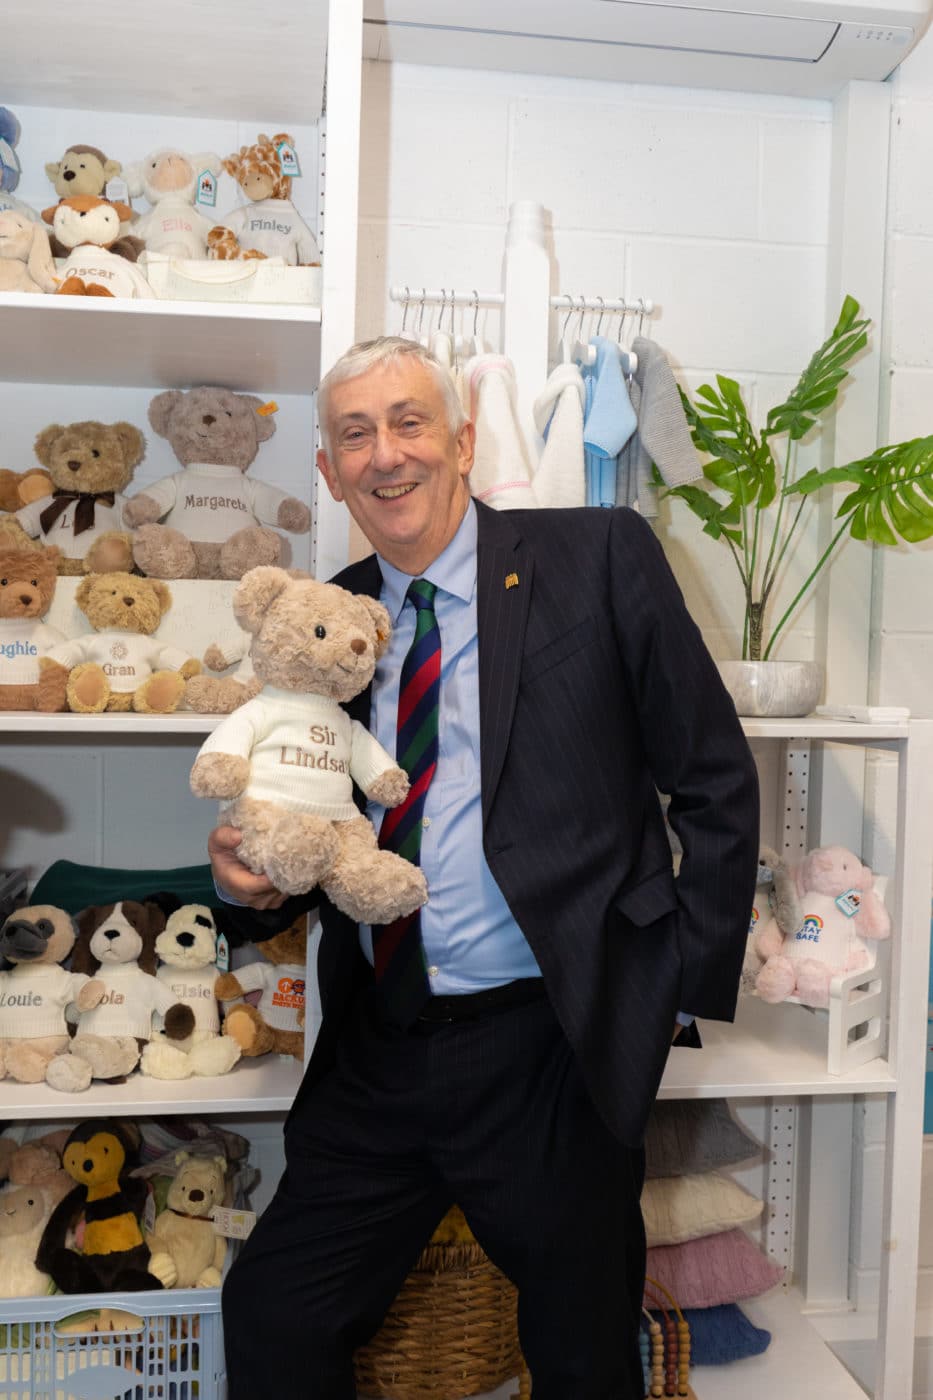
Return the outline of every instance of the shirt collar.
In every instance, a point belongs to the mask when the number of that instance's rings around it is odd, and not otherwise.
[[[438,589],[467,603],[473,599],[476,585],[478,525],[475,505],[471,497],[457,532],[446,548],[420,575],[436,585]],[[408,588],[412,581],[412,576],[399,570],[377,554],[377,558],[383,581],[382,585],[381,600],[389,612],[393,625],[397,624],[404,605]]]

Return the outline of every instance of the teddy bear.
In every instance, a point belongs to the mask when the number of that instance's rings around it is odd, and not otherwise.
[[[60,548],[59,574],[72,575],[133,569],[131,535],[122,526],[123,491],[145,452],[145,437],[134,425],[121,421],[110,424],[89,420],[62,425],[52,423],[38,433],[34,446],[37,459],[50,474],[53,491],[30,502],[15,512],[15,518],[29,537]]]
[[[284,132],[269,138],[261,133],[255,144],[241,146],[239,152],[224,159],[223,167],[236,181],[250,203],[234,210],[209,232],[207,238],[208,256],[217,259],[236,259],[275,256],[280,257],[289,265],[319,265],[320,256],[315,237],[291,202],[291,176],[283,167],[282,148],[294,149],[293,138]]]
[[[76,1031],[67,1051],[47,1071],[46,1080],[54,1089],[70,1092],[85,1090],[93,1079],[121,1080],[136,1067],[142,1049],[153,1033],[153,1013],[160,1012],[166,1037],[183,1041],[194,1031],[194,1017],[190,1007],[174,999],[170,990],[156,978],[155,941],[165,924],[165,916],[155,903],[126,900],[105,906],[91,906],[80,913],[71,969],[103,983],[103,993],[94,1007],[79,1014]]]
[[[124,1125],[113,1118],[95,1118],[79,1123],[67,1138],[62,1163],[77,1184],[52,1213],[39,1241],[36,1265],[50,1276],[60,1291],[68,1294],[117,1290],[137,1291],[162,1288],[162,1282],[148,1270],[150,1253],[137,1220],[146,1196],[145,1183],[126,1172],[134,1147]],[[80,1253],[65,1244],[69,1234],[84,1216],[84,1230]]]
[[[201,174],[206,170],[216,177],[222,172],[221,158],[213,152],[188,154],[176,148],[155,150],[125,171],[130,196],[144,195],[152,207],[150,212],[141,216],[134,225],[134,233],[145,241],[147,251],[191,258],[206,258],[207,236],[214,223],[194,207]]]
[[[60,281],[55,294],[132,298],[154,298],[154,293],[144,274],[135,264],[145,245],[138,237],[122,233],[121,222],[130,219],[132,211],[125,203],[109,201],[93,195],[79,195],[60,200],[59,204],[43,211],[43,218],[52,225],[54,235],[64,252],[64,262],[58,274]]]
[[[2,210],[0,214],[0,292],[52,293],[58,285],[47,233],[43,225],[31,219],[20,210]]]
[[[223,1203],[226,1189],[226,1159],[222,1156],[195,1156],[180,1150],[175,1157],[177,1171],[168,1190],[165,1210],[158,1215],[153,1229],[145,1233],[145,1241],[151,1252],[150,1269],[166,1288],[196,1288],[219,1287],[226,1254],[226,1240],[215,1231],[211,1218],[214,1207]]]
[[[172,602],[168,586],[160,580],[119,572],[89,575],[80,581],[75,594],[75,604],[84,612],[95,631],[64,641],[51,648],[44,661],[44,671],[55,671],[44,683],[50,686],[67,671],[66,697],[69,710],[79,713],[130,711],[163,714],[173,712],[183,699],[186,679],[200,671],[200,662],[175,647],[163,643],[152,635]]]
[[[0,1189],[0,1298],[43,1296],[49,1291],[49,1275],[37,1267],[36,1258],[41,1239],[53,1209],[54,1204],[40,1187],[35,1185],[7,1185]]]
[[[239,625],[252,635],[251,656],[256,676],[264,683],[260,694],[223,720],[203,744],[191,772],[191,786],[195,795],[224,801],[223,821],[243,832],[236,854],[254,873],[264,873],[281,892],[297,895],[318,885],[335,906],[357,922],[385,924],[422,906],[428,895],[421,870],[394,852],[379,849],[373,824],[354,804],[353,783],[370,800],[390,808],[400,805],[409,790],[408,776],[368,731],[341,707],[368,687],[392,632],[388,612],[378,601],[314,579],[292,579],[285,570],[262,566],[246,575],[234,592],[233,607]]]
[[[43,467],[34,467],[18,472],[0,467],[0,511],[10,513],[15,512],[34,501],[50,495],[53,488],[53,484],[50,473]]]
[[[168,916],[165,927],[156,937],[155,950],[160,960],[156,975],[177,1001],[191,1006],[194,1017],[194,1028],[190,1037],[183,1041],[170,1039],[157,1028],[142,1053],[140,1067],[142,1073],[159,1079],[183,1079],[193,1075],[212,1076],[228,1073],[240,1058],[239,1045],[221,1036],[219,1008],[214,989],[217,973],[217,924],[210,907],[198,904],[179,905],[176,898],[176,907]]]
[[[753,996],[758,973],[763,965],[758,952],[758,937],[774,917],[777,906],[787,910],[787,919],[793,919],[787,902],[793,899],[793,880],[786,864],[774,849],[764,843],[760,846],[754,901],[751,912],[745,953],[740,982],[740,993]]]
[[[20,908],[8,917],[0,930],[0,962],[12,963],[12,970],[0,971],[0,1074],[22,1083],[40,1083],[47,1079],[53,1059],[65,1056],[70,1044],[65,1010],[74,1002],[80,1012],[89,1011],[99,1004],[105,993],[104,983],[77,969],[66,971],[61,965],[75,946],[76,931],[70,914],[52,905],[35,905]]]
[[[236,1041],[245,1057],[255,1057],[271,1052],[292,1056],[300,1062],[304,1053],[303,1015],[305,1007],[307,916],[302,914],[286,930],[256,945],[263,960],[241,966],[235,972],[222,973],[215,982],[215,994],[220,1001],[229,1002],[251,991],[262,991],[257,1006],[242,1001],[226,1009],[222,1034]]]
[[[0,544],[0,710],[55,712],[64,708],[65,688],[57,668],[43,666],[43,659],[54,646],[65,641],[63,634],[43,620],[55,596],[59,550],[55,547],[36,547],[28,540],[28,548],[7,548]]]
[[[229,676],[207,676],[203,674],[190,678],[186,684],[185,699],[187,707],[195,712],[211,714],[228,714],[256,696],[262,688],[262,684],[255,675],[248,651],[249,638],[224,645],[213,643],[203,652],[202,665],[217,673],[237,663],[236,670]]]
[[[12,1186],[36,1186],[40,1188],[53,1207],[73,1188],[73,1181],[62,1165],[61,1156],[68,1133],[67,1129],[49,1132],[20,1144],[14,1141],[10,1144],[12,1149],[0,1165],[0,1181],[7,1180]],[[0,1139],[5,1144],[10,1140]]]
[[[802,861],[790,867],[791,890],[788,899],[775,907],[775,916],[757,933],[756,948],[763,965],[756,978],[756,996],[773,1004],[794,997],[807,1006],[827,1007],[833,975],[873,968],[876,958],[875,943],[890,936],[891,920],[877,891],[872,872],[848,849],[838,846],[812,849]]]
[[[169,390],[155,396],[149,407],[149,421],[155,432],[169,442],[183,470],[152,484],[128,501],[123,510],[124,524],[135,529],[133,553],[137,567],[147,576],[161,578],[238,578],[255,565],[278,563],[283,541],[271,526],[302,535],[310,530],[311,517],[307,505],[272,486],[245,476],[260,447],[275,431],[274,419],[257,396],[204,386],[187,391]]]
[[[13,191],[18,185],[21,173],[20,162],[13,148],[18,142],[21,133],[20,124],[12,112],[4,106],[0,106],[0,212],[12,210],[22,213],[32,221],[39,221],[39,215],[29,206],[14,196]]]

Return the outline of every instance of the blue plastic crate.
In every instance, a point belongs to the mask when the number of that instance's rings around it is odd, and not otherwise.
[[[223,1400],[226,1394],[219,1289],[190,1289],[127,1294],[55,1295],[47,1298],[4,1299],[0,1308],[0,1400]],[[103,1311],[130,1313],[137,1320],[132,1325],[120,1319],[119,1330],[74,1334],[68,1324],[82,1325],[82,1315]]]

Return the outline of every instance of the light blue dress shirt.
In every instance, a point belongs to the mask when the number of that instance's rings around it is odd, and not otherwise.
[[[468,993],[521,978],[541,976],[537,962],[488,867],[482,849],[477,611],[477,518],[472,500],[454,539],[422,575],[436,585],[435,609],[441,640],[438,765],[425,799],[420,861],[429,888],[429,903],[421,909],[421,931],[433,995]],[[390,754],[395,754],[398,693],[402,664],[414,636],[416,613],[405,597],[411,578],[377,555],[383,581],[381,597],[394,626],[389,645],[375,672],[369,728]],[[372,930],[363,926],[360,937],[364,955],[372,962]],[[385,809],[372,802],[366,810],[378,832]]]

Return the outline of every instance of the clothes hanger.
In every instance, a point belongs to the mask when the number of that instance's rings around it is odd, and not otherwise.
[[[429,348],[429,337],[423,330],[423,324],[425,308],[425,300],[426,290],[423,286],[421,296],[419,300],[419,314],[417,328],[417,339],[419,344],[425,349]]]
[[[638,356],[633,350],[626,348],[623,344],[623,331],[628,308],[624,298],[622,298],[622,309],[620,315],[618,338],[619,355],[623,374],[629,384],[631,384],[632,379],[638,368]]]
[[[403,304],[403,312],[400,333],[400,337],[406,339],[416,339],[412,332],[407,330],[407,322],[409,310],[411,303],[411,298],[409,286],[405,285],[405,296]]]
[[[579,363],[581,367],[590,367],[595,365],[597,356],[596,348],[582,339],[585,316],[585,297],[581,295],[580,299],[579,316],[577,331],[577,337],[572,348],[570,358]]]
[[[488,354],[487,344],[478,331],[479,299],[478,290],[474,288],[472,297],[473,317],[472,332],[469,347],[469,354],[476,356]]]
[[[450,370],[453,366],[453,337],[442,328],[443,316],[447,301],[447,294],[445,289],[441,287],[441,302],[437,326],[430,338],[430,347],[432,355],[446,368]],[[451,314],[453,317],[453,292],[451,292]]]

